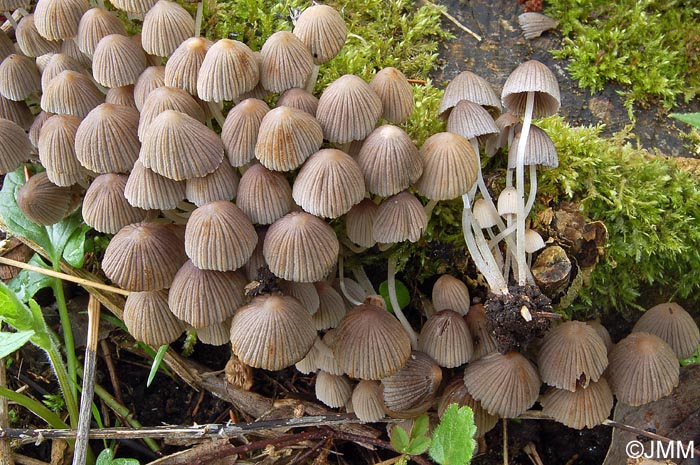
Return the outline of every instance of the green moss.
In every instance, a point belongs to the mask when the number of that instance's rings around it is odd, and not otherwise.
[[[610,139],[600,137],[600,127],[569,127],[559,116],[542,121],[542,126],[553,139],[559,153],[560,165],[558,169],[543,173],[539,197],[578,201],[589,218],[603,221],[608,228],[610,240],[606,258],[595,268],[589,284],[581,294],[581,304],[588,307],[625,309],[635,306],[635,299],[649,287],[663,289],[666,295],[684,298],[700,289],[700,275],[692,271],[700,269],[700,186],[696,177],[678,168],[675,161],[635,148],[626,140],[627,134],[621,133]]]
[[[630,112],[634,103],[645,103],[650,99],[658,99],[666,109],[672,108],[680,95],[687,102],[698,94],[700,87],[700,10],[690,2],[675,0],[623,0],[615,2],[604,0],[556,0],[551,2],[547,13],[561,20],[560,28],[564,36],[562,49],[552,52],[557,59],[572,59],[567,67],[573,78],[578,80],[580,86],[594,91],[600,91],[610,81],[625,85],[626,106]]]

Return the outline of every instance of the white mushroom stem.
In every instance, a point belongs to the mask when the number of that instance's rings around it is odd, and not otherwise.
[[[494,246],[494,239],[496,236],[491,228],[487,228],[488,235],[490,239],[489,244],[493,253],[500,270],[504,270],[504,261],[503,256],[498,246],[498,241],[496,241]]]
[[[314,64],[311,73],[306,81],[305,90],[313,95],[314,90],[317,80],[320,68],[320,65]]]
[[[432,214],[432,212],[437,204],[437,200],[430,199],[426,205],[425,204],[424,209],[427,219],[428,223],[429,222]]]
[[[359,253],[363,253],[368,249],[365,247],[361,247],[353,243],[353,242],[346,238],[342,238],[341,241],[345,247],[347,247],[351,252],[359,254]]]
[[[480,272],[484,275],[492,291],[497,294],[508,294],[507,284],[495,260],[479,226],[472,214],[468,194],[463,194],[462,197],[464,205],[462,220],[462,225],[465,241],[471,256]]]
[[[207,102],[209,108],[220,127],[223,127],[225,121],[220,104],[215,102]]]
[[[201,27],[203,16],[203,1],[199,1],[197,5],[195,20],[195,26],[194,37],[196,38],[200,37],[201,33]]]
[[[362,302],[355,300],[349,293],[346,288],[345,282],[344,271],[344,258],[341,252],[338,259],[338,266],[339,280],[340,288],[345,298],[354,306],[361,305]]]
[[[367,295],[376,295],[377,293],[362,266],[355,266],[352,270],[354,276],[356,280],[364,290]]]
[[[536,165],[529,165],[529,175],[530,187],[529,196],[524,210],[525,217],[528,216],[533,206],[535,201],[538,183],[537,180],[537,174]]]
[[[14,30],[16,30],[18,25],[17,24],[17,23],[11,12],[7,11],[5,12],[3,12],[3,14],[6,18],[9,23]]]
[[[518,285],[523,287],[526,283],[526,274],[524,271],[526,267],[525,240],[525,203],[524,180],[524,158],[526,145],[531,126],[535,95],[533,91],[527,93],[526,107],[523,124],[517,149],[516,166],[516,181],[517,199],[516,222],[516,259],[518,274]]]
[[[515,230],[515,225],[511,224],[498,234],[491,237],[489,244],[490,248],[496,247],[500,241],[512,234]]]
[[[396,254],[392,254],[388,262],[387,282],[390,302],[396,316],[408,334],[411,342],[411,346],[413,350],[418,350],[418,336],[404,315],[398,302],[396,291],[395,275],[397,259]]]

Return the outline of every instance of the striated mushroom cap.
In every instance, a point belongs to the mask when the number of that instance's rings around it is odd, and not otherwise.
[[[337,327],[340,322],[347,312],[342,297],[331,285],[324,281],[320,281],[313,283],[319,298],[319,308],[312,316],[313,323],[317,330],[321,331]]]
[[[462,100],[452,109],[448,118],[447,127],[447,131],[458,134],[467,139],[477,139],[481,144],[488,136],[499,134],[499,129],[493,118],[484,107],[468,100]]]
[[[498,350],[498,347],[494,335],[489,329],[484,306],[481,304],[476,304],[471,306],[465,318],[471,334],[473,338],[474,353],[472,359],[475,360]]]
[[[249,304],[237,309],[231,328],[232,351],[247,365],[268,370],[279,370],[299,362],[312,347],[316,338],[316,332],[312,325],[310,313],[294,298],[280,295],[265,295],[254,298]]]
[[[48,40],[40,35],[36,27],[33,13],[24,17],[19,21],[15,33],[15,37],[18,45],[23,54],[28,57],[38,57],[50,53],[58,53],[61,45],[60,41]],[[0,61],[4,58],[1,54]]]
[[[372,79],[369,84],[375,92],[382,102],[383,108],[382,117],[388,121],[397,124],[405,123],[410,117],[414,109],[413,91],[405,75],[397,69],[392,67],[388,67],[379,71]]]
[[[131,13],[144,14],[148,12],[155,4],[158,0],[115,0],[111,2],[117,9]]]
[[[5,174],[10,172],[17,168],[21,163],[29,159],[32,152],[32,147],[29,139],[23,129],[14,122],[6,119],[0,118],[0,174]]]
[[[439,112],[440,116],[445,118],[449,115],[449,111],[461,101],[465,100],[473,102],[486,108],[495,118],[501,111],[501,104],[500,100],[489,83],[483,78],[469,71],[463,71],[452,79],[446,88],[440,103]]]
[[[319,150],[323,141],[323,132],[319,123],[314,117],[303,111],[287,107],[278,107],[265,114],[261,121],[255,147],[255,156],[266,168],[277,171],[290,171],[300,166],[310,155]]]
[[[3,97],[13,101],[17,101],[24,100],[33,94],[41,91],[41,80],[39,71],[34,60],[18,54],[9,54],[0,64],[0,93]]]
[[[288,89],[304,87],[310,75],[314,65],[311,53],[305,44],[291,32],[285,31],[279,31],[272,34],[265,42],[261,50],[261,58],[260,81],[265,89],[271,92],[283,92]]]
[[[292,197],[292,189],[284,175],[279,172],[269,170],[259,163],[255,163],[248,168],[241,178],[238,191],[237,206],[256,224],[271,224],[291,211],[294,204]]]
[[[420,154],[424,167],[422,176],[415,185],[418,193],[433,200],[447,200],[459,197],[470,190],[477,178],[479,158],[468,140],[456,134],[444,132],[435,134],[427,139],[423,144],[420,150]]]
[[[480,402],[473,398],[469,393],[464,383],[463,375],[459,375],[449,381],[438,401],[438,414],[441,418],[450,404],[456,403],[460,406],[467,406],[472,409],[474,416],[474,422],[477,429],[476,436],[481,438],[496,425],[498,421],[498,416],[489,414],[482,406]]]
[[[74,143],[76,133],[80,123],[80,118],[68,115],[54,115],[47,120],[42,127],[38,143],[39,158],[46,171],[49,178],[54,184],[61,186],[70,186],[87,178],[87,173],[77,160]]]
[[[170,57],[180,44],[194,34],[195,26],[195,21],[185,9],[177,3],[165,0],[159,0],[148,12],[144,18],[141,34],[141,43],[145,52],[149,54],[161,57]]]
[[[114,234],[129,224],[141,222],[146,218],[147,212],[128,203],[124,193],[128,178],[128,175],[108,173],[95,178],[85,194],[82,209],[83,218],[86,224],[103,233]]]
[[[45,38],[49,40],[54,40],[71,39],[77,35],[79,23],[82,16],[90,7],[87,0],[38,0],[34,11],[36,30]]]
[[[432,302],[436,311],[448,309],[452,310],[462,315],[467,315],[470,309],[470,296],[469,291],[465,283],[458,279],[448,274],[444,274],[439,277],[433,286],[432,293]]]
[[[373,225],[373,239],[380,243],[396,243],[405,241],[414,242],[419,240],[428,224],[428,219],[422,204],[415,196],[407,191],[403,191],[398,194],[386,199],[379,205]]]
[[[592,428],[603,423],[609,417],[613,404],[613,395],[605,379],[601,377],[598,381],[592,382],[586,387],[580,386],[574,391],[563,389],[551,388],[540,399],[543,409],[542,413],[571,428],[579,429]]]
[[[99,91],[90,78],[83,74],[75,71],[68,70],[62,72],[50,81],[46,87],[41,97],[41,109],[47,112],[57,114],[68,114],[79,118],[83,118],[94,108],[104,101],[105,96]]]
[[[339,408],[345,406],[346,402],[350,399],[353,391],[352,386],[348,378],[344,375],[336,375],[320,370],[316,376],[315,385],[315,392],[317,399],[329,407],[334,408]]]
[[[318,105],[318,99],[312,94],[301,88],[292,88],[285,91],[280,97],[277,103],[277,106],[285,106],[304,111],[315,117]]]
[[[679,359],[690,357],[695,351],[700,341],[700,330],[690,314],[677,303],[668,302],[657,305],[649,309],[642,315],[633,328],[632,332],[641,331],[646,332],[658,336],[671,346]]]
[[[77,35],[77,45],[80,51],[89,57],[92,57],[97,46],[101,39],[109,35],[114,34],[127,35],[125,27],[119,18],[114,14],[103,8],[92,8],[84,13],[80,20]]]
[[[222,140],[231,165],[235,167],[242,166],[251,161],[255,156],[255,148],[261,123],[264,117],[270,110],[265,102],[258,99],[250,98],[239,103],[230,110],[223,125],[221,135]]]
[[[148,66],[142,71],[133,87],[133,94],[135,103],[138,110],[143,113],[145,104],[152,92],[165,86],[165,67],[161,66]],[[156,114],[149,114],[149,123],[155,116],[166,108],[181,111],[199,119],[199,116],[202,112],[201,108],[197,110],[198,114],[193,114],[191,110],[184,110],[195,107],[191,104],[192,99],[186,99],[176,92],[171,92],[165,91],[165,95],[161,94],[155,99],[155,106],[160,107]],[[179,104],[182,108],[175,106]],[[149,111],[153,112],[154,108]]]
[[[86,72],[82,65],[68,55],[61,53],[52,53],[50,59],[43,69],[41,76],[41,85],[42,89],[45,89],[53,78],[57,76],[62,72],[68,70],[84,73]]]
[[[105,103],[110,103],[110,104],[126,106],[132,108],[137,109],[136,103],[134,97],[134,85],[128,85],[109,89],[105,97]]]
[[[92,65],[93,76],[98,83],[109,88],[135,84],[139,76],[147,66],[146,57],[140,46],[129,37],[119,34],[110,34],[101,39],[94,50]]]
[[[165,85],[180,88],[192,95],[197,95],[197,81],[201,65],[212,42],[205,38],[199,37],[192,37],[182,42],[175,50],[169,58],[165,67]]]
[[[136,207],[148,210],[152,209],[169,210],[174,209],[185,197],[186,182],[173,180],[160,175],[147,168],[137,159],[128,178],[125,188],[125,196],[130,204]]]
[[[533,117],[538,118],[553,115],[560,109],[560,95],[559,86],[555,76],[547,66],[536,60],[529,60],[519,65],[509,76],[504,84],[501,96],[502,106],[515,115],[521,116],[525,114],[526,101],[528,92],[535,92]]]
[[[442,381],[442,370],[432,358],[423,352],[413,351],[402,369],[389,377],[382,378],[381,383],[385,410],[390,416],[402,418],[412,418],[426,411],[432,406],[438,389]]]
[[[48,226],[56,223],[75,210],[80,201],[81,194],[80,189],[58,186],[52,183],[45,172],[41,172],[34,175],[23,185],[16,192],[17,205],[27,218],[36,223]]]
[[[144,139],[149,128],[154,119],[166,110],[174,110],[188,115],[201,123],[205,123],[205,116],[198,102],[190,95],[182,89],[159,85],[159,86],[150,90],[145,98],[141,106],[138,133],[140,141]],[[149,71],[142,73],[142,77]],[[143,81],[139,80],[139,84]]]
[[[361,380],[355,387],[352,393],[352,403],[355,415],[363,422],[376,422],[385,417],[382,394],[381,396],[380,384],[378,381],[368,380]]]
[[[130,334],[137,340],[156,347],[172,343],[179,338],[186,328],[184,323],[175,317],[168,307],[168,293],[166,289],[156,291],[133,292],[128,295],[124,308],[123,320]]]
[[[209,48],[200,68],[197,83],[197,94],[202,100],[217,102],[236,100],[241,94],[254,89],[259,79],[259,67],[255,56],[248,46],[238,41],[227,39],[220,39]]]
[[[547,133],[536,126],[532,125],[525,146],[524,165],[537,165],[546,168],[555,168],[559,166],[559,162],[557,152],[553,142]],[[518,132],[513,139],[508,156],[508,169],[516,169],[517,148],[520,140],[520,132]]]
[[[0,118],[3,119],[9,120],[15,123],[25,130],[30,130],[36,118],[34,117],[26,102],[22,101],[13,101],[0,95]],[[38,118],[42,111],[35,117]]]
[[[217,169],[211,173],[203,177],[188,179],[186,183],[186,198],[197,206],[200,207],[207,203],[219,200],[231,200],[235,198],[237,193],[239,182],[239,178],[237,172],[231,166],[227,159],[224,159]]]
[[[350,209],[345,217],[346,232],[348,239],[359,246],[368,248],[373,246],[377,243],[373,235],[374,224],[379,206],[369,199],[363,199],[361,202],[355,205]]]
[[[418,342],[420,350],[430,356],[441,366],[447,368],[453,368],[468,362],[472,356],[473,352],[472,336],[469,332],[467,324],[461,315],[451,310],[442,310],[430,316],[423,326],[421,330]]]
[[[319,65],[328,62],[337,55],[344,45],[347,35],[347,28],[344,21],[338,12],[332,7],[325,5],[314,4],[303,11],[296,21],[293,33],[310,49],[315,64]]]
[[[296,298],[302,305],[312,315],[318,311],[320,303],[319,293],[317,291],[314,283],[302,283],[280,280],[280,289],[283,294],[289,296]]]
[[[221,346],[230,343],[230,330],[232,321],[232,316],[220,323],[218,323],[209,326],[197,329],[197,336],[200,341],[206,344],[217,346]]]

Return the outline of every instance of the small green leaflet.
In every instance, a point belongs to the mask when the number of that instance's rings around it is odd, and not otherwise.
[[[13,290],[22,302],[28,302],[40,289],[51,286],[55,278],[32,271],[26,270],[21,270],[18,274],[7,283],[9,288]],[[27,263],[41,268],[50,269],[49,265],[45,263],[39,255],[35,254]]]
[[[161,345],[158,350],[152,364],[147,381],[147,387],[149,387],[156,375],[164,357],[170,345],[165,345]]]
[[[405,451],[409,444],[409,438],[408,434],[400,425],[395,425],[391,430],[391,434],[390,439],[392,447],[398,452],[405,452]]]
[[[113,458],[113,453],[111,449],[107,448],[102,451],[97,458],[96,465],[139,465],[139,461],[137,459],[127,458]]]
[[[467,406],[460,407],[454,403],[449,405],[444,414],[441,421],[434,432],[432,442],[429,449],[429,453],[432,459],[442,465],[466,465],[471,461],[476,445],[475,437],[476,429],[473,411]]]
[[[399,280],[395,280],[397,300],[401,309],[405,308],[410,302],[410,295],[408,289],[403,282]],[[389,282],[385,281],[380,284],[379,288],[379,292],[385,301],[386,307],[389,312],[394,313],[393,308],[390,301],[388,287],[388,283]]]
[[[34,330],[28,330],[24,331],[20,331],[12,333],[10,332],[0,332],[0,359],[6,357],[22,347],[34,334]]]
[[[700,127],[700,113],[686,113],[682,114],[676,113],[672,113],[668,115],[683,122],[691,125],[695,127]]]
[[[33,330],[34,326],[33,317],[30,309],[20,302],[15,293],[0,281],[0,321],[5,322],[14,328],[19,331]]]

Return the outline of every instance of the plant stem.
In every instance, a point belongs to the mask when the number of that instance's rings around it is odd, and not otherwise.
[[[12,450],[9,438],[4,437],[0,439],[0,465],[14,465],[14,462]],[[0,428],[4,430],[9,427],[9,423],[8,414],[9,410],[8,401],[6,397],[0,397]],[[0,387],[7,387],[7,381],[5,365],[5,359],[0,357]]]
[[[53,279],[51,284],[57,305],[63,333],[63,340],[66,353],[68,384],[60,383],[67,401],[69,396],[76,406],[75,415],[70,411],[71,420],[71,426],[76,426],[78,420],[77,399],[77,359],[75,353],[75,344],[65,297],[63,289],[63,283],[58,279]],[[56,371],[58,377],[58,368]],[[61,362],[61,369],[63,367]]]
[[[529,170],[530,190],[528,199],[524,209],[526,218],[529,213],[533,207],[536,196],[537,188],[537,176],[536,165],[529,165]]]
[[[59,416],[46,407],[44,404],[25,395],[14,391],[4,386],[0,386],[0,396],[1,396],[28,409],[30,412],[39,417],[47,423],[53,428],[58,429],[65,429],[69,428],[69,425],[62,421]]]
[[[365,291],[367,295],[376,295],[377,293],[362,266],[359,265],[351,269],[356,280],[361,286]]]
[[[411,342],[411,346],[414,350],[418,350],[418,337],[417,335],[404,315],[398,302],[396,292],[395,275],[397,260],[396,254],[392,254],[388,261],[388,266],[387,279],[390,302],[394,311],[394,313],[408,334]]]
[[[69,376],[58,348],[53,340],[52,340],[50,349],[47,352],[57,378],[60,387],[63,393],[69,416],[70,425],[74,428],[77,426],[79,413],[76,396],[72,394],[71,387],[76,385],[71,383]]]
[[[525,270],[526,266],[525,243],[525,203],[524,180],[524,158],[526,145],[531,126],[535,95],[533,91],[527,93],[526,107],[523,124],[517,149],[516,166],[517,211],[516,212],[516,259],[518,274],[518,285],[523,287],[526,283],[526,275]]]
[[[348,292],[346,288],[345,282],[344,271],[344,261],[342,253],[339,255],[338,264],[339,282],[340,288],[342,292],[344,297],[354,306],[360,305],[363,303],[354,299]]]
[[[311,94],[313,94],[314,90],[317,80],[320,68],[320,65],[314,64],[312,71],[307,80],[305,86],[305,90]]]

